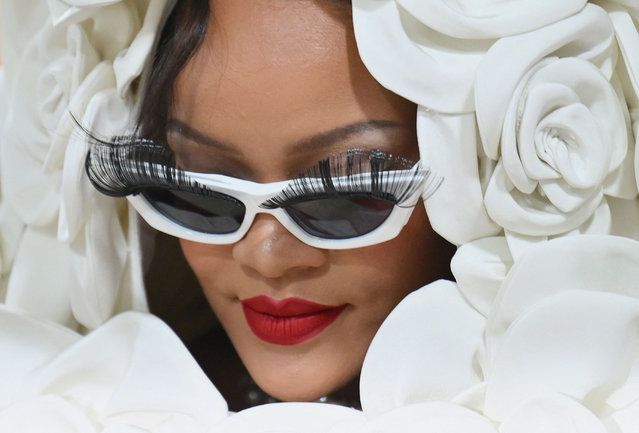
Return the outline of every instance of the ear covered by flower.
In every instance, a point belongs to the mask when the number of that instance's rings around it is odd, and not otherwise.
[[[3,1],[3,49],[5,80],[5,109],[2,131],[2,184],[1,225],[2,275],[7,290],[1,299],[7,304],[72,327],[95,328],[121,309],[145,309],[139,261],[130,251],[138,251],[138,234],[133,213],[129,215],[125,203],[102,197],[91,188],[84,174],[85,144],[71,115],[105,135],[120,134],[128,128],[137,92],[132,83],[140,76],[165,13],[166,1],[132,0],[86,1],[54,0],[27,3],[16,0]],[[48,266],[33,273],[33,262]]]
[[[205,433],[212,431],[212,427],[227,417],[228,413],[226,402],[205,375],[177,336],[159,319],[145,313],[127,312],[112,319],[95,331],[83,337],[64,327],[41,320],[37,320],[0,307],[0,345],[6,350],[0,362],[0,431],[7,432],[95,433],[134,432],[162,433],[168,432]]]

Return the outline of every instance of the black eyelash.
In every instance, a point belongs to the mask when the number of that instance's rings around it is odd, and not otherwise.
[[[259,206],[266,209],[281,207],[305,200],[348,195],[352,196],[380,198],[402,206],[405,200],[426,183],[422,196],[425,200],[437,190],[443,179],[439,178],[433,179],[430,171],[417,167],[413,170],[414,162],[376,150],[351,149],[346,153],[338,154],[320,161],[316,166],[299,175],[284,191]],[[189,177],[184,170],[177,168],[173,153],[168,149],[151,141],[133,136],[119,136],[106,141],[79,125],[89,142],[90,148],[85,161],[85,167],[89,180],[96,189],[106,195],[118,197],[139,193],[147,189],[171,189],[205,195],[218,194]],[[371,173],[365,179],[356,175]]]
[[[102,193],[110,196],[119,197],[138,193],[148,188],[161,189],[172,189],[208,195],[214,193],[190,178],[185,171],[177,168],[173,154],[167,148],[158,145],[149,140],[128,136],[116,137],[108,141],[98,137],[81,127],[89,142],[90,148],[85,161],[85,168],[89,179],[93,186]]]
[[[389,201],[399,206],[405,205],[405,201],[418,189],[425,186],[422,196],[424,201],[435,192],[443,180],[442,178],[433,179],[429,170],[425,170],[418,164],[414,169],[415,163],[404,158],[393,156],[378,150],[351,149],[346,153],[335,155],[320,161],[317,166],[301,174],[281,193],[261,204],[260,208],[271,209],[291,205],[297,202],[325,198],[339,197],[344,195],[371,198],[377,198]],[[357,174],[371,174],[363,177]]]

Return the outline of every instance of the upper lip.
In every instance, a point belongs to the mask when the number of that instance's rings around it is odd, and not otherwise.
[[[241,301],[244,306],[257,312],[275,317],[290,317],[310,315],[343,307],[342,305],[337,306],[333,305],[325,305],[317,303],[304,299],[294,297],[278,300],[263,295],[246,299]]]

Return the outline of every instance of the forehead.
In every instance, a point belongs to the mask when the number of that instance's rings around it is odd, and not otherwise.
[[[289,144],[338,127],[367,120],[386,120],[402,122],[414,115],[414,107],[381,87],[369,74],[359,58],[353,32],[348,2],[300,0],[212,0],[208,33],[203,44],[179,76],[176,85],[176,98],[173,116],[197,129],[237,148],[238,152],[248,159],[268,156],[271,160]]]

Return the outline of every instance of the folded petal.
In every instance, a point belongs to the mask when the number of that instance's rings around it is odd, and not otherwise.
[[[528,307],[508,329],[492,358],[486,393],[485,413],[493,419],[503,420],[525,401],[536,396],[556,393],[571,397],[598,415],[604,415],[612,409],[622,409],[639,397],[639,299],[611,293],[579,290],[571,290],[548,297]]]
[[[221,433],[267,433],[276,432],[299,433],[320,433],[338,431],[350,432],[354,431],[355,427],[365,421],[364,415],[360,411],[336,405],[317,403],[273,403],[246,409],[230,416],[215,427],[214,431]]]
[[[380,328],[369,348],[362,369],[360,380],[360,396],[363,410],[369,418],[409,404],[437,400],[447,400],[480,382],[476,363],[481,351],[483,326],[486,319],[469,306],[458,291],[454,283],[442,280],[430,284],[406,297],[390,314]]]

